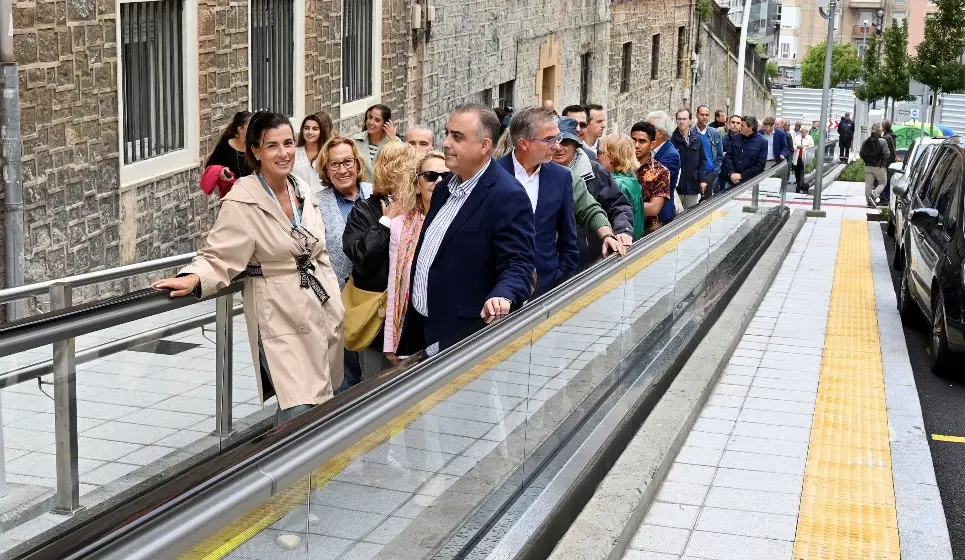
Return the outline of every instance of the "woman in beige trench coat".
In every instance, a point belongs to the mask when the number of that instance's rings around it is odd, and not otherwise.
[[[289,174],[295,159],[294,135],[287,117],[271,113],[260,113],[253,116],[248,129],[247,156],[254,173],[238,180],[222,202],[218,217],[197,257],[175,277],[154,283],[154,288],[170,290],[172,298],[191,294],[206,297],[225,287],[238,275],[247,272],[244,289],[244,308],[252,354],[262,402],[277,394],[279,409],[276,421],[280,423],[333,397],[333,388],[341,385],[343,365],[342,305],[337,281],[331,267],[325,244],[324,226],[310,186]]]

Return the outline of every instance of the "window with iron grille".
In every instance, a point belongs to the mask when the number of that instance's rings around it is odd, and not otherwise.
[[[591,57],[591,53],[583,53],[581,57],[580,86],[580,104],[584,105],[588,103],[590,76],[591,72],[590,67]]]
[[[185,148],[184,112],[183,22],[183,0],[161,0],[144,2],[122,3],[120,9],[122,84],[123,114],[123,162],[128,164],[160,156]]]
[[[680,78],[683,77],[687,57],[686,28],[683,26],[678,27],[677,44],[677,57],[676,78]]]
[[[342,40],[342,103],[353,102],[373,95],[373,56],[374,0],[344,0],[343,5]]]
[[[250,7],[251,73],[251,106],[253,110],[267,110],[292,116],[294,111],[294,43],[293,39],[294,9],[293,0],[251,0]]]
[[[630,81],[632,58],[632,42],[627,42],[622,45],[622,60],[621,71],[620,92],[623,93],[628,92],[630,88]]]
[[[654,80],[658,79],[659,71],[659,58],[660,36],[661,35],[657,34],[652,36],[651,61],[651,79]]]
[[[514,101],[514,96],[515,80],[509,80],[498,85],[498,98],[496,106],[502,108],[513,107]]]

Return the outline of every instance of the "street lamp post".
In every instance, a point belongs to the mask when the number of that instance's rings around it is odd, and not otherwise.
[[[823,82],[822,100],[820,116],[820,124],[817,171],[815,181],[815,191],[812,210],[808,211],[807,215],[813,217],[826,217],[826,212],[820,209],[825,161],[825,149],[827,141],[827,124],[828,120],[832,57],[834,36],[834,21],[837,4],[837,0],[830,0],[827,13],[823,8],[819,8],[819,12],[822,17],[828,20],[828,25]]]

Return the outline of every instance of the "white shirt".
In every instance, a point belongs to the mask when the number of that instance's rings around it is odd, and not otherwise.
[[[515,177],[524,188],[531,202],[534,213],[537,205],[539,186],[539,180],[541,165],[537,167],[536,171],[530,176],[516,158],[514,149],[512,156]]]
[[[475,175],[463,182],[459,182],[459,178],[454,174],[448,185],[450,195],[429,226],[424,230],[422,245],[415,264],[415,270],[411,292],[411,302],[414,309],[423,316],[428,317],[428,277],[430,269],[449,227],[483,174],[492,162],[490,159]],[[474,255],[465,255],[465,258],[474,258]],[[439,341],[426,341],[434,345]]]
[[[767,141],[767,154],[766,161],[774,161],[775,159],[773,152],[774,134],[761,133]]]

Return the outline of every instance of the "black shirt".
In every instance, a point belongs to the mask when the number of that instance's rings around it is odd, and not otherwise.
[[[238,152],[225,140],[217,145],[208,160],[205,166],[218,165],[226,167],[238,178],[249,175],[252,172],[247,163],[243,152]]]

